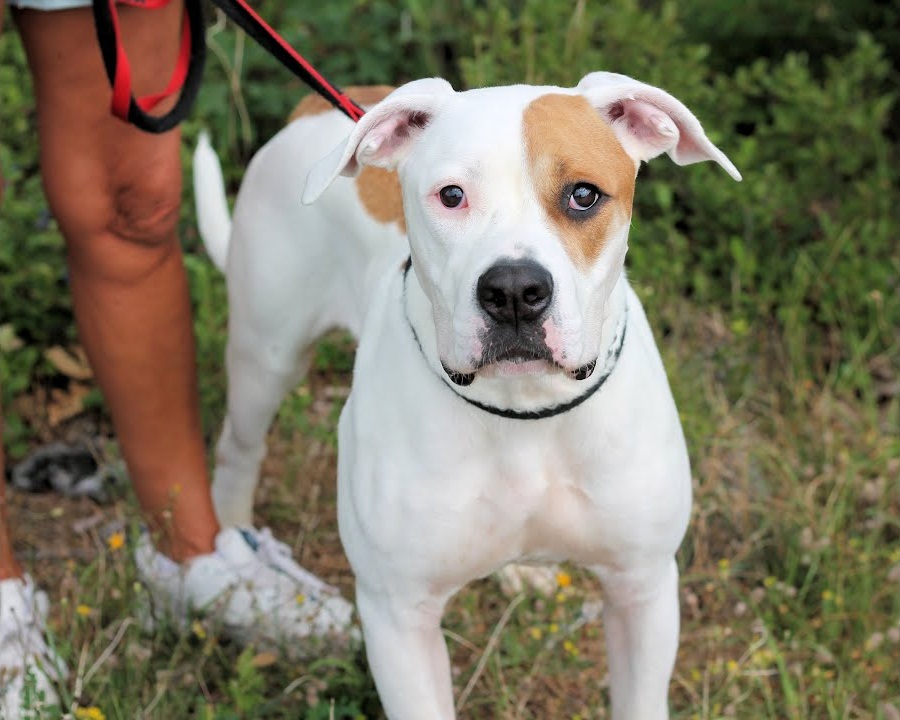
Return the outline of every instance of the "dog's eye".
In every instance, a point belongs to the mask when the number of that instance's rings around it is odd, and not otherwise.
[[[589,209],[595,205],[602,195],[601,191],[596,187],[587,183],[578,183],[573,189],[568,201],[568,208],[578,211],[584,211]]]
[[[455,208],[461,205],[465,198],[465,193],[459,186],[453,185],[449,185],[440,189],[438,194],[443,205],[448,208]]]

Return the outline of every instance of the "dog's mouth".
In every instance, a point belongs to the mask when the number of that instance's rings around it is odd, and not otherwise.
[[[587,380],[593,373],[597,363],[597,358],[575,369],[566,369],[553,360],[549,352],[541,354],[516,352],[505,353],[487,360],[483,359],[473,371],[461,372],[449,368],[442,362],[442,368],[450,380],[457,386],[466,387],[473,383],[477,375],[485,377],[510,377],[530,375],[543,375],[562,372],[572,379],[578,381]]]

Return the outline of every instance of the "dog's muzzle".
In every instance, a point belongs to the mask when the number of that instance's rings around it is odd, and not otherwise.
[[[553,277],[547,269],[530,258],[501,260],[484,271],[475,287],[475,295],[485,316],[486,326],[479,336],[483,350],[482,355],[471,372],[460,372],[443,365],[444,371],[453,384],[463,387],[472,384],[478,371],[486,366],[504,362],[515,364],[533,362],[543,362],[564,371],[574,380],[587,380],[597,365],[596,359],[574,370],[563,368],[553,358],[553,354],[546,342],[543,321],[553,299]]]
[[[503,408],[485,404],[454,391],[460,399],[488,413],[509,419],[536,420],[557,416],[579,406],[590,398],[603,386],[615,367],[623,348],[627,323],[627,305],[622,314],[611,345],[607,351],[599,378],[578,395],[568,401],[538,409],[519,410],[512,408]],[[463,386],[470,385],[475,379],[476,372],[463,373],[451,370],[441,361],[442,369],[452,382],[445,384],[452,390],[454,385]],[[425,354],[422,345],[406,311],[406,278],[413,265],[409,258],[403,267],[403,305],[411,335],[424,357]],[[598,360],[595,360],[572,371],[567,371],[574,380],[585,380],[594,373]]]
[[[480,338],[484,351],[474,371],[464,373],[442,366],[450,381],[459,386],[468,386],[473,382],[477,371],[486,366],[501,362],[522,363],[534,361],[543,361],[564,371],[576,381],[589,378],[596,365],[596,359],[574,370],[567,370],[558,366],[546,344],[542,321],[552,301],[554,285],[551,272],[530,258],[500,260],[489,268],[479,277],[476,287],[477,300],[486,317],[487,325]]]

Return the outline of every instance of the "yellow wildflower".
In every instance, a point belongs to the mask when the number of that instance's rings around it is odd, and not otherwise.
[[[83,617],[87,617],[91,614],[92,610],[88,605],[83,604],[79,604],[76,608],[76,612],[79,616]]]
[[[74,715],[77,720],[106,720],[105,715],[96,705],[84,708],[80,707],[76,709]]]
[[[564,588],[569,587],[572,582],[571,576],[564,571],[559,571],[556,576],[556,580],[559,587]]]
[[[203,641],[207,636],[205,629],[202,624],[199,620],[194,620],[191,626],[192,631],[197,638]]]
[[[541,628],[537,627],[532,627],[529,631],[530,636],[535,640],[540,640],[543,634]]]
[[[114,552],[122,548],[125,543],[125,537],[123,532],[115,532],[108,537],[107,543],[109,550]]]

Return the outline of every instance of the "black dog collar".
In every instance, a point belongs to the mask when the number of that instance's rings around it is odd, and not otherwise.
[[[471,405],[491,414],[510,419],[537,420],[556,416],[564,413],[582,404],[601,388],[612,373],[620,356],[624,343],[627,324],[627,303],[611,346],[608,351],[600,373],[594,383],[580,395],[567,402],[536,410],[520,411],[492,406],[471,399],[459,393],[454,386],[444,376],[438,376],[444,385],[458,397]],[[412,265],[410,257],[403,266],[403,290],[402,297],[404,314],[413,337],[424,358],[425,353],[417,334],[409,318],[406,308],[406,297],[407,277]]]

